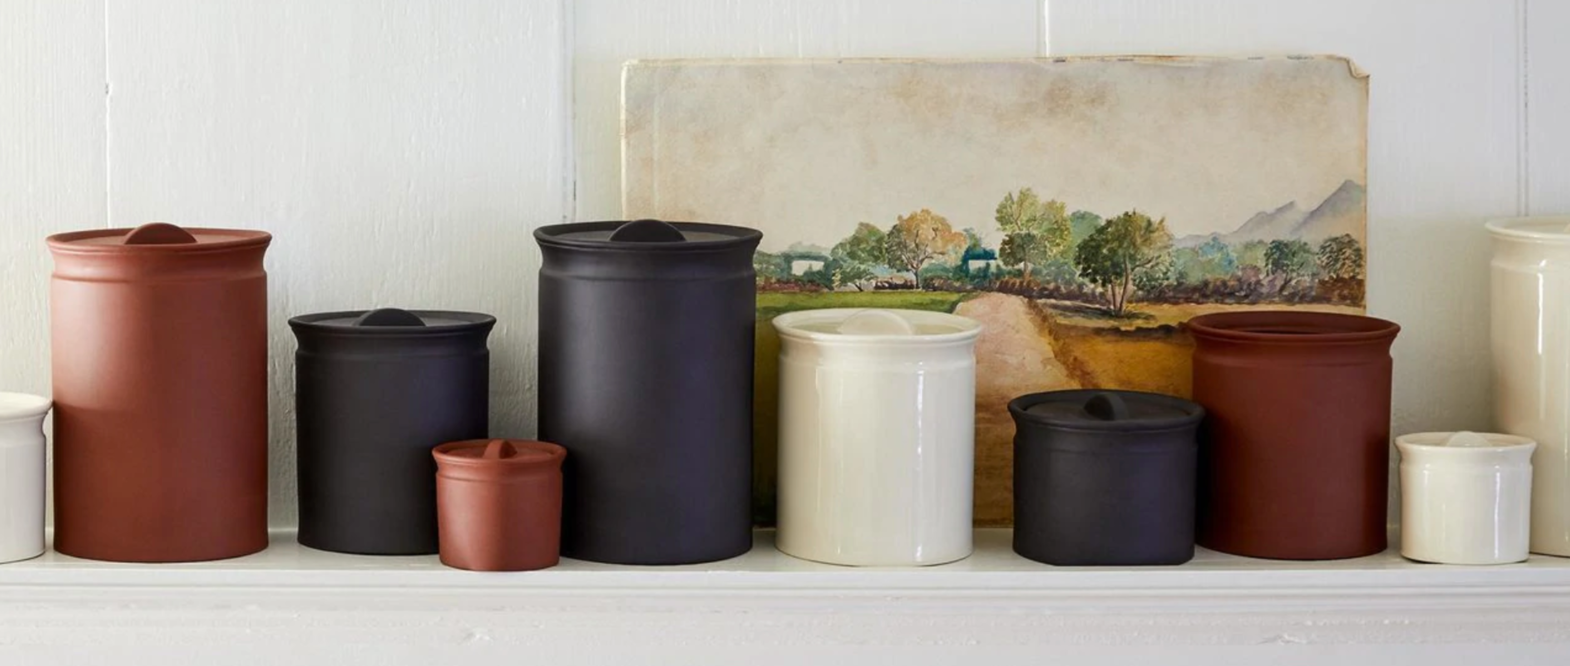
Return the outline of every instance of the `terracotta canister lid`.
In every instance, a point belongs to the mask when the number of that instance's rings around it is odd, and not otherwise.
[[[47,413],[52,405],[52,401],[44,397],[30,394],[9,392],[0,392],[0,423],[38,418]]]
[[[1372,342],[1393,339],[1401,329],[1395,322],[1359,315],[1319,312],[1254,310],[1248,311],[1216,313],[1198,316],[1187,321],[1184,326],[1194,337],[1278,344],[1314,344]]]
[[[1010,402],[1009,409],[1017,420],[1035,423],[1057,429],[1117,432],[1152,432],[1194,427],[1205,417],[1205,410],[1198,403],[1171,396],[1137,391],[1084,389],[1042,392],[1019,397]]]
[[[395,308],[381,308],[373,310],[329,312],[297,316],[290,319],[289,324],[294,331],[352,336],[397,336],[401,337],[443,335],[490,328],[497,322],[493,316],[481,313],[432,310],[406,310]]]
[[[1408,434],[1397,437],[1396,445],[1403,455],[1420,454],[1424,456],[1477,461],[1512,459],[1529,460],[1530,455],[1537,445],[1533,439],[1506,434],[1459,431],[1455,432],[1429,432]]]
[[[1536,216],[1528,217],[1496,219],[1486,223],[1485,228],[1496,238],[1559,244],[1570,244],[1570,216]]]
[[[649,219],[642,220],[591,222],[544,226],[535,230],[534,237],[540,245],[583,249],[636,252],[700,252],[732,249],[744,245],[756,245],[762,238],[762,232],[752,228],[705,223],[671,222]]]
[[[781,336],[793,339],[820,342],[881,345],[929,344],[975,340],[983,326],[974,319],[946,313],[920,310],[837,308],[799,311],[781,315],[773,319],[773,325]]]
[[[531,440],[477,439],[446,443],[433,448],[432,453],[439,466],[445,471],[452,469],[497,472],[544,470],[560,467],[566,455],[566,449],[556,444]]]
[[[251,247],[265,247],[271,240],[271,235],[264,231],[208,228],[185,228],[165,223],[148,223],[135,228],[96,229],[63,233],[49,236],[46,241],[54,252],[89,254],[158,254],[204,252]]]

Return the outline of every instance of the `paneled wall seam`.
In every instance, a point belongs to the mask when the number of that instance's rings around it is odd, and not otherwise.
[[[1518,174],[1517,181],[1517,215],[1531,215],[1531,147],[1530,138],[1531,124],[1530,91],[1531,69],[1529,34],[1529,9],[1531,0],[1517,0],[1516,5],[1518,40],[1517,72],[1519,89],[1517,163]]]
[[[561,174],[563,191],[562,217],[552,223],[568,223],[577,219],[578,181],[576,152],[577,148],[576,125],[577,106],[576,65],[576,0],[559,0],[561,9],[560,33],[561,65],[562,78],[559,84],[560,88],[563,135],[561,139],[563,173]]]
[[[1041,57],[1051,56],[1050,29],[1050,0],[1039,0],[1037,4],[1038,12],[1037,20],[1038,40],[1038,45],[1037,55]]]
[[[104,217],[103,224],[106,229],[114,226],[111,212],[112,196],[112,168],[111,153],[113,137],[111,123],[112,84],[109,79],[109,38],[110,23],[109,16],[111,2],[106,0],[103,4],[102,19],[103,68],[102,72],[104,101],[102,118],[104,133],[103,155],[104,199]]]

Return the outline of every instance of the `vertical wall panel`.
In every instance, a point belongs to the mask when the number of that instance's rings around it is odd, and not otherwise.
[[[1235,54],[1334,53],[1351,57],[1372,76],[1369,139],[1369,307],[1371,314],[1393,319],[1406,327],[1396,346],[1395,431],[1489,428],[1487,237],[1481,226],[1487,217],[1517,213],[1519,198],[1519,24],[1516,4],[1494,0],[1459,0],[1441,5],[1420,0],[1326,0],[1321,2],[1236,0],[1050,0],[1049,40],[1054,55],[1128,53]]]
[[[49,233],[102,226],[105,220],[104,114],[105,110],[103,0],[7,0],[0,3],[0,323],[4,343],[0,350],[0,390],[49,394],[49,363],[47,287],[52,265],[43,240]]]
[[[565,29],[563,3],[552,1],[425,0],[337,3],[291,0],[260,3],[154,0],[112,4],[108,13],[108,73],[115,90],[110,109],[110,216],[117,225],[159,220],[181,224],[265,228],[276,236],[269,257],[272,340],[272,522],[292,525],[294,514],[293,338],[285,324],[288,316],[315,311],[385,306],[479,310],[498,316],[492,339],[492,433],[509,436],[531,435],[535,276],[539,267],[530,228],[564,219],[566,142]]]
[[[903,0],[693,0],[653,2],[641,0],[579,0],[574,4],[575,68],[576,216],[579,220],[620,218],[620,67],[628,59],[715,57],[762,58],[844,57],[1032,57],[1041,53],[1041,0],[975,0],[964,2],[910,2]]]
[[[1563,0],[1524,0],[1526,7],[1524,16],[1526,35],[1525,49],[1527,86],[1526,136],[1527,195],[1531,214],[1570,214],[1570,37],[1570,3]]]

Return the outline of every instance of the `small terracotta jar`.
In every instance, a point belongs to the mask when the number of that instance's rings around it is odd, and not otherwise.
[[[1186,323],[1196,343],[1193,359],[1193,397],[1209,414],[1200,447],[1198,545],[1225,552],[1254,557],[1309,560],[1359,557],[1381,552],[1386,548],[1392,367],[1390,348],[1400,328],[1394,323],[1364,316],[1294,311],[1250,311],[1202,315]]]
[[[41,425],[52,403],[45,397],[19,393],[0,393],[0,563],[22,560],[38,556],[45,551],[44,528],[45,506],[46,442]]]
[[[1537,443],[1527,438],[1507,435],[1461,432],[1457,433],[1417,433],[1397,437],[1396,444],[1401,456],[1400,471],[1402,498],[1401,523],[1401,554],[1418,561],[1452,564],[1506,564],[1527,559],[1533,479],[1532,455]]]
[[[1016,424],[1014,489],[1015,507],[1014,550],[1024,557],[1049,564],[1103,566],[1184,564],[1194,553],[1196,434],[1205,413],[1199,405],[1176,397],[1131,391],[1067,390],[1024,395],[1008,405]]]
[[[438,446],[432,452],[438,466],[436,487],[439,528],[440,560],[449,567],[478,571],[526,571],[551,567],[559,562],[562,500],[562,463],[567,453],[563,447],[545,442],[495,439],[454,442]]]

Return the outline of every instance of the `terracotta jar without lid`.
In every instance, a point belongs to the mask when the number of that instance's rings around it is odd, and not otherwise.
[[[1392,363],[1389,349],[1400,328],[1392,322],[1356,315],[1285,311],[1250,311],[1202,315],[1185,324],[1196,342],[1193,360],[1193,397],[1209,414],[1201,443],[1198,544],[1212,549],[1252,557],[1313,560],[1357,557],[1381,552],[1386,546]]]
[[[1521,435],[1538,442],[1532,461],[1533,472],[1530,546],[1531,552],[1570,557],[1570,216],[1495,220],[1486,225],[1494,240],[1491,267],[1491,338],[1495,427],[1504,432]]]
[[[443,444],[431,451],[439,469],[436,478],[438,511],[440,518],[440,560],[450,567],[479,571],[525,571],[551,567],[559,562],[562,500],[562,464],[567,452],[560,446],[544,442],[515,440],[475,440]]]
[[[46,442],[42,427],[43,421],[51,406],[50,400],[40,396],[18,393],[0,393],[0,563],[29,559],[42,554],[45,549],[44,528],[45,508]]]
[[[1532,455],[1536,445],[1531,439],[1507,435],[1464,433],[1419,433],[1400,436],[1395,441],[1401,457],[1401,554],[1407,558],[1428,562],[1452,564],[1502,564],[1524,561],[1528,555],[1532,478]]]
[[[871,309],[826,309],[788,313],[772,320],[780,335],[778,548],[789,555],[819,562],[866,566],[929,565],[959,560],[971,554],[975,400],[975,343],[982,326],[972,319],[940,312]]]
[[[1129,391],[1071,390],[1031,394],[1013,400],[1008,407],[1016,423],[1014,458],[1014,550],[1024,557],[1054,565],[1175,565],[1191,560],[1194,551],[1195,515],[1196,432],[1206,413],[1198,404],[1170,396]]]
[[[258,230],[190,229],[156,223],[130,229],[106,229],[57,234],[47,240],[55,262],[50,294],[55,446],[54,452],[55,548],[66,555],[112,561],[165,562],[221,559],[255,553],[267,545],[268,344],[266,275],[261,262],[272,237]]]
[[[297,459],[300,518],[298,540],[306,546],[330,551],[384,555],[434,554],[438,548],[434,466],[429,451],[439,443],[486,437],[488,429],[489,353],[486,340],[496,321],[492,316],[480,313],[389,309],[324,313],[294,317],[289,323],[299,342],[296,361]]]
[[[752,259],[762,233],[741,227],[643,220],[545,226],[533,233],[544,255],[539,284],[539,437],[562,445],[572,454],[565,466],[564,556],[619,564],[685,564],[739,556],[751,547],[752,378],[755,319],[755,276]]]

